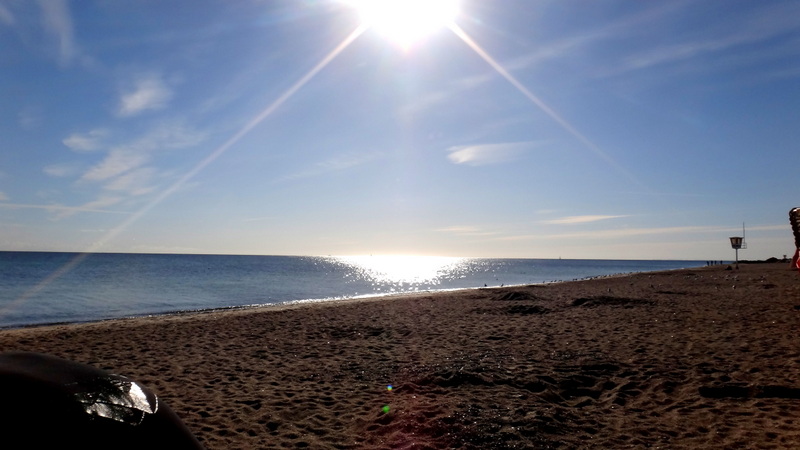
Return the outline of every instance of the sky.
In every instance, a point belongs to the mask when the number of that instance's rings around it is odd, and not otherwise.
[[[461,0],[455,15],[412,38],[401,26],[416,26],[429,18],[430,8],[410,12],[410,23],[388,23],[367,15],[355,2],[340,0],[113,0],[0,0],[0,250],[297,255],[399,254],[484,257],[731,260],[734,256],[728,237],[741,235],[745,223],[747,249],[739,251],[739,259],[779,258],[795,250],[787,211],[800,203],[800,1],[725,0],[650,2],[634,0]],[[403,9],[388,14],[391,19],[406,15]]]

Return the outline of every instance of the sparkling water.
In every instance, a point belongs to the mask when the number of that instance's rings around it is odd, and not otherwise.
[[[420,291],[432,291],[562,281],[622,273],[664,270],[700,266],[699,261],[579,260],[514,259],[398,256],[351,256],[333,257],[131,254],[94,254],[15,252],[0,252],[0,327],[14,327],[37,324],[92,321],[112,318],[301,301],[348,298]]]

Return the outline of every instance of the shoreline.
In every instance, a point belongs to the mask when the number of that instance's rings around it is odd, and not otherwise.
[[[102,319],[24,324],[16,325],[0,326],[0,332],[11,330],[43,328],[59,326],[68,326],[131,320],[150,319],[157,319],[161,317],[179,316],[241,310],[262,309],[274,310],[296,306],[381,299],[390,299],[396,297],[412,296],[419,294],[433,295],[485,289],[497,289],[530,286],[536,286],[585,281],[607,278],[622,277],[644,273],[652,273],[669,272],[679,270],[688,270],[694,268],[678,268],[652,271],[628,272],[590,276],[568,280],[553,280],[534,283],[499,285],[476,287],[409,291],[366,294],[353,296],[333,297],[314,299],[302,299],[290,300],[277,303],[268,303],[198,309],[169,311],[122,317],[114,317]],[[709,266],[697,266],[696,269]]]
[[[740,270],[727,271],[721,266],[639,273],[538,285],[412,293],[380,297],[124,319],[87,323],[0,330],[0,350],[40,351],[132,377],[155,391],[209,449],[294,447],[329,448],[551,448],[609,448],[661,446],[671,448],[768,447],[789,448],[800,445],[800,356],[795,335],[800,326],[800,278],[783,263],[740,266]]]

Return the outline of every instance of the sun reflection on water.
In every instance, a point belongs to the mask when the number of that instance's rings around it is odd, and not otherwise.
[[[443,277],[455,277],[466,265],[468,258],[427,256],[397,255],[358,255],[356,256],[341,256],[335,257],[336,260],[352,268],[357,276],[371,279],[375,284],[392,285],[399,285],[408,284],[413,285],[422,284],[437,285]]]

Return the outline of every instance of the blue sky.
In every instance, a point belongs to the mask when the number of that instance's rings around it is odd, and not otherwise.
[[[404,48],[374,28],[362,30],[360,14],[351,4],[333,0],[147,1],[0,0],[0,250],[28,250],[317,255],[394,254],[506,257],[664,259],[732,259],[728,236],[739,235],[746,221],[748,246],[740,258],[780,257],[795,250],[786,212],[799,204],[800,113],[800,4],[796,1],[600,1],[462,0],[454,26],[442,28]]]

